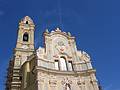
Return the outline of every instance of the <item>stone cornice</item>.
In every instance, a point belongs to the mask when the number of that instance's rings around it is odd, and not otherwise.
[[[39,66],[35,66],[37,67],[35,68],[37,72],[41,71],[51,74],[49,73],[53,74],[66,75],[71,75],[75,76],[84,75],[88,75],[92,73],[95,73],[97,71],[95,69],[91,69],[82,71],[62,71],[58,70],[50,69],[43,67]]]
[[[91,61],[83,62],[84,61],[80,61],[78,62],[73,62],[73,65],[77,65],[82,64],[91,63]]]
[[[54,61],[42,58],[38,58],[38,60],[43,61],[49,63],[54,63]]]
[[[15,48],[14,51],[19,51],[26,52],[30,51],[28,52],[34,52],[36,50],[32,49],[25,49],[27,50],[20,48]]]

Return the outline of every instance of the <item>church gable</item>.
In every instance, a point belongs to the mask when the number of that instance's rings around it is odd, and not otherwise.
[[[58,27],[56,30],[49,32],[47,29],[44,33],[44,48],[39,47],[39,49],[35,52],[37,52],[38,62],[38,66],[42,66],[43,67],[52,69],[56,70],[65,71],[82,71],[90,69],[92,69],[90,58],[90,57],[86,52],[82,51],[78,51],[77,48],[75,40],[75,37],[72,37],[70,33],[62,32]]]
[[[66,58],[70,58],[71,57],[72,59],[72,55],[70,43],[71,37],[74,41],[74,38],[70,36],[65,32],[62,32],[58,27],[55,31],[51,31],[51,33],[44,33],[45,37],[44,35],[45,39],[45,45],[46,53],[47,53],[51,52],[51,56],[48,57],[51,58],[59,58],[61,56],[65,56]]]

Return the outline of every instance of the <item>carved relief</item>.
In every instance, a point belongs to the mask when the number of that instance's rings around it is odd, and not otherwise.
[[[67,78],[61,81],[61,82],[63,86],[64,90],[71,90],[71,87],[72,81]]]
[[[59,56],[63,55],[70,59],[72,58],[69,46],[68,42],[67,38],[66,40],[63,36],[57,37],[59,36],[55,37],[55,39],[53,39],[53,50],[54,54],[53,52],[53,57],[58,58],[59,58]]]
[[[39,81],[39,83],[44,83],[44,78],[40,78]]]
[[[38,76],[37,78],[39,83],[44,83],[45,79],[45,75],[41,72],[40,73],[39,71]]]
[[[77,83],[80,87],[82,84],[85,85],[85,81],[83,81],[83,82],[79,80],[78,82],[77,80]]]
[[[57,80],[52,79],[50,80],[49,81],[50,86],[54,86],[54,88],[57,84]]]
[[[77,81],[77,85],[80,87],[78,88],[83,88],[85,85],[85,81],[83,77],[81,79],[80,77]]]
[[[67,78],[61,81],[62,86],[63,85],[68,84],[72,84],[72,81]]]

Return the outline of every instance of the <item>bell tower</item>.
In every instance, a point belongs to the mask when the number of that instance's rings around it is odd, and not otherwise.
[[[11,84],[7,86],[10,86],[8,90],[20,90],[21,84],[21,80],[20,69],[22,65],[26,62],[28,57],[33,54],[34,50],[34,30],[35,26],[32,20],[29,16],[25,16],[20,22],[19,24],[18,35],[16,46],[15,51],[14,49],[14,54],[12,62],[13,62],[12,67],[10,70],[12,71],[11,73],[10,82]]]
[[[23,49],[30,50],[34,50],[34,28],[35,26],[32,20],[29,16],[24,17],[22,20],[21,20],[19,24],[18,37],[17,42],[16,49]]]
[[[27,57],[31,55],[32,53],[33,55],[34,49],[34,31],[35,29],[34,28],[35,26],[32,20],[29,16],[26,16],[20,21],[19,26],[18,35],[17,42],[15,50],[15,58],[14,67],[20,67],[27,59]]]

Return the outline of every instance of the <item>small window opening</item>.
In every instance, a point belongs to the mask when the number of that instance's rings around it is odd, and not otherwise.
[[[26,21],[26,24],[28,24],[28,21]]]
[[[68,61],[68,69],[69,71],[73,71],[73,68],[72,61]]]
[[[29,36],[27,32],[25,33],[24,33],[23,37],[23,41],[24,41],[28,42]]]
[[[22,76],[20,76],[20,80],[22,80]]]
[[[55,60],[55,69],[58,70],[59,70],[59,61],[57,60]]]

